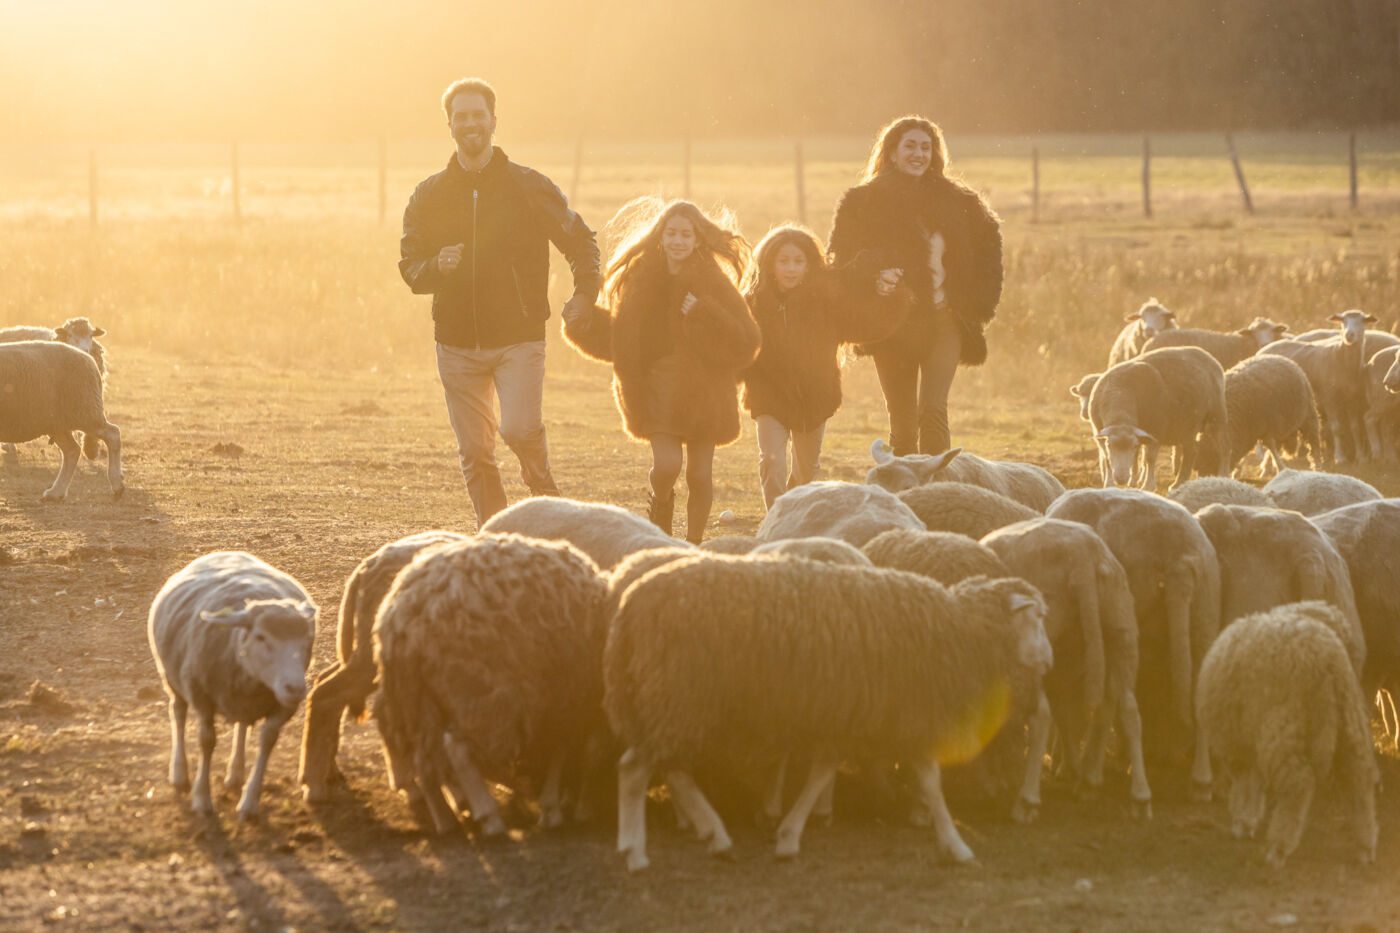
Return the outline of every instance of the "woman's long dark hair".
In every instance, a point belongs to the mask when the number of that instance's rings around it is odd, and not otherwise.
[[[721,269],[738,287],[750,262],[751,250],[730,213],[724,209],[714,220],[692,202],[681,200],[665,202],[655,196],[643,196],[625,204],[607,224],[604,231],[617,239],[618,245],[605,271],[604,294],[609,304],[635,261],[647,254],[662,255],[661,234],[669,219],[679,216],[689,220],[696,234],[696,253]]]
[[[933,144],[932,158],[926,173],[939,177],[945,176],[948,162],[946,146],[941,129],[927,118],[917,115],[907,115],[891,122],[881,131],[872,150],[862,182],[867,182],[886,171],[897,171],[894,165],[893,156],[905,134],[912,130],[920,130],[929,136]]]
[[[804,283],[812,283],[827,272],[823,248],[815,234],[804,226],[789,224],[773,228],[754,248],[753,258],[741,288],[747,298],[752,299],[761,292],[773,287],[774,282],[776,257],[782,247],[789,244],[797,246],[804,254],[808,263],[808,269]]]

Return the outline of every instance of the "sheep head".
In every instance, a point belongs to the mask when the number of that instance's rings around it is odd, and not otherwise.
[[[1155,438],[1147,432],[1134,425],[1110,425],[1105,427],[1095,435],[1095,439],[1107,453],[1110,467],[1109,476],[1114,486],[1126,486],[1130,485],[1140,449],[1147,444],[1155,444]]]

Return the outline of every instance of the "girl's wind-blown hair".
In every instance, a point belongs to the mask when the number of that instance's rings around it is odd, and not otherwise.
[[[696,253],[715,262],[737,286],[744,276],[751,258],[751,248],[737,229],[737,222],[727,209],[721,209],[713,219],[692,202],[681,200],[666,202],[654,196],[643,196],[623,205],[605,227],[604,238],[618,243],[605,272],[604,294],[610,304],[632,263],[649,252],[660,255],[662,232],[670,218],[679,216],[689,220],[696,234]]]
[[[791,244],[799,248],[807,259],[807,272],[804,281],[808,283],[815,282],[826,270],[824,250],[816,235],[806,227],[788,224],[776,227],[769,231],[753,250],[753,259],[743,280],[741,290],[750,301],[757,295],[773,286],[775,264],[778,252],[785,246]]]
[[[897,119],[888,124],[880,133],[873,149],[862,182],[868,182],[884,172],[894,170],[893,156],[904,135],[912,130],[920,130],[928,134],[933,143],[933,152],[927,174],[940,178],[946,174],[947,152],[941,128],[926,118],[916,115],[909,115]]]

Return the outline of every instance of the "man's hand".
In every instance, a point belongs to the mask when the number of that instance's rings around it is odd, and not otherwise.
[[[881,271],[876,278],[876,292],[882,296],[887,296],[893,293],[902,276],[902,269],[892,268]]]
[[[561,311],[561,316],[566,323],[576,323],[584,318],[592,303],[585,297],[581,295],[574,295],[567,300]]]
[[[463,242],[455,245],[444,247],[439,253],[437,259],[437,265],[440,273],[449,274],[456,270],[460,263],[464,246]]]
[[[687,292],[681,302],[680,309],[682,314],[688,314],[699,301],[692,293]]]

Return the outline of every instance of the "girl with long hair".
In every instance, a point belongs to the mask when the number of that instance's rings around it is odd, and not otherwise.
[[[818,468],[825,423],[841,405],[840,344],[880,340],[892,333],[907,313],[910,295],[899,284],[902,270],[882,267],[878,255],[866,251],[842,269],[828,269],[820,242],[811,231],[796,225],[775,227],[758,245],[745,282],[745,296],[762,335],[760,354],[744,375],[743,405],[755,420],[760,453],[759,478],[766,509],[786,490],[812,481]],[[788,445],[792,447],[792,467],[788,472]]]
[[[874,360],[890,418],[890,442],[895,454],[944,452],[951,445],[946,402],[957,364],[980,365],[988,353],[983,330],[995,312],[1002,288],[1002,243],[998,216],[976,191],[947,174],[948,158],[941,129],[922,116],[906,116],[887,125],[877,139],[862,183],[846,192],[838,203],[829,244],[831,258],[840,266],[865,250],[873,250],[904,271],[903,281],[914,294],[913,305],[903,325],[890,337],[862,347]]]
[[[582,354],[614,364],[614,394],[627,433],[651,446],[649,518],[668,534],[672,533],[675,484],[684,463],[688,491],[686,537],[694,544],[702,539],[713,499],[712,465],[715,447],[733,442],[739,435],[737,388],[739,373],[752,362],[759,348],[760,333],[736,285],[748,264],[751,249],[727,218],[713,219],[691,202],[643,198],[624,206],[609,226],[623,228],[621,243],[606,269],[603,294],[607,308],[594,307],[564,318],[564,335]]]

